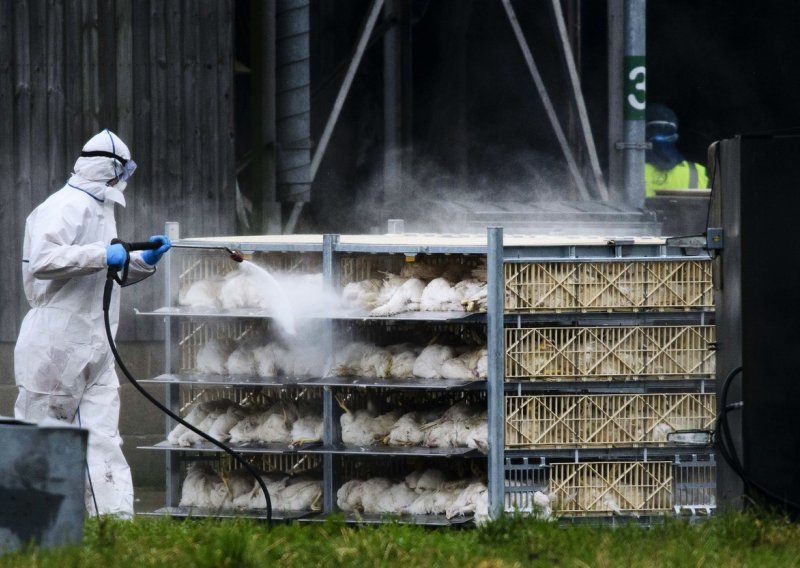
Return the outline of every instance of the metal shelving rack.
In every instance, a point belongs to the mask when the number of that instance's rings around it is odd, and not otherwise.
[[[490,447],[485,456],[490,515],[497,517],[507,509],[511,493],[546,489],[548,468],[557,463],[631,462],[649,463],[658,460],[687,463],[694,459],[713,466],[713,453],[710,447],[684,447],[665,445],[633,447],[506,448],[506,396],[589,393],[628,394],[677,391],[714,392],[713,373],[694,378],[638,378],[634,380],[507,380],[505,335],[508,329],[525,327],[562,326],[713,325],[713,308],[652,310],[647,308],[603,311],[576,309],[507,311],[505,267],[527,263],[671,262],[688,260],[681,250],[667,247],[662,239],[645,237],[621,240],[586,237],[562,238],[504,236],[501,228],[488,228],[486,236],[432,235],[325,235],[191,239],[177,242],[192,245],[222,245],[249,253],[284,252],[321,255],[323,281],[330,286],[340,281],[341,255],[402,255],[409,259],[422,255],[478,255],[486,258],[488,293],[486,313],[409,313],[387,318],[373,318],[354,313],[328,314],[318,318],[325,339],[319,347],[333,353],[334,321],[381,321],[447,323],[484,326],[486,332],[489,365],[487,381],[451,381],[415,379],[393,384],[359,377],[295,378],[277,379],[252,376],[219,376],[175,373],[178,365],[176,318],[270,318],[270,313],[257,310],[234,310],[223,313],[175,306],[177,266],[167,255],[164,307],[140,314],[162,317],[164,322],[166,364],[163,374],[149,381],[164,384],[167,406],[178,408],[181,384],[231,387],[322,388],[323,444],[300,448],[282,446],[248,447],[243,452],[322,456],[323,492],[322,517],[336,510],[336,491],[339,485],[337,461],[341,456],[416,456],[462,458],[483,454],[467,448],[354,448],[341,445],[334,392],[341,388],[398,388],[421,391],[438,390],[444,392],[485,391]],[[165,442],[146,448],[166,452],[166,506],[159,514],[183,514],[175,506],[179,490],[182,463],[187,452],[206,454],[214,450],[210,447],[176,448]],[[414,518],[412,522],[443,523],[441,518]],[[511,482],[521,472],[527,482]],[[689,258],[702,262],[711,259],[703,255]],[[370,523],[368,515],[355,520]],[[166,432],[173,427],[168,418]]]

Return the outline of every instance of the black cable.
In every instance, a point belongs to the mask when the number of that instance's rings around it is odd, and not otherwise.
[[[104,321],[108,342],[117,363],[125,376],[140,393],[163,412],[196,434],[202,437],[221,449],[244,467],[254,478],[264,493],[266,504],[268,526],[271,527],[272,521],[272,505],[270,496],[265,483],[254,467],[252,466],[230,447],[189,423],[162,404],[141,386],[128,370],[117,350],[111,329],[109,313],[110,300],[116,276],[116,272],[113,268],[109,268],[104,291],[103,300]]]
[[[728,374],[723,384],[720,396],[720,402],[721,410],[717,417],[715,425],[715,444],[720,454],[737,475],[741,478],[746,488],[753,488],[763,495],[796,511],[800,511],[800,504],[793,502],[765,487],[760,483],[752,479],[747,473],[736,451],[727,416],[730,411],[742,408],[742,403],[727,404],[728,392],[733,379],[743,370],[740,365]]]

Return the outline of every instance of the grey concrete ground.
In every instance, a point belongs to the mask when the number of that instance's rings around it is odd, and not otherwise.
[[[151,445],[165,438],[165,420],[163,414],[148,401],[119,372],[121,385],[121,406],[120,431],[124,441],[123,450],[132,470],[135,493],[135,511],[140,512],[156,509],[164,505],[165,461],[164,452],[136,449],[142,445]],[[118,348],[127,368],[138,378],[149,378],[161,373],[163,369],[163,342],[136,342],[119,344]],[[17,393],[13,373],[13,343],[0,343],[0,388],[0,415],[13,416],[13,408]],[[147,391],[163,402],[163,387],[147,385]]]

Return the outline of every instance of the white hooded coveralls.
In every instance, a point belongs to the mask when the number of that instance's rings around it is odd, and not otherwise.
[[[79,157],[66,185],[39,205],[27,218],[24,238],[22,273],[24,290],[31,309],[24,318],[14,352],[15,381],[20,391],[15,406],[15,417],[35,422],[48,417],[78,425],[89,430],[88,465],[91,486],[87,483],[86,507],[89,513],[133,515],[133,489],[130,470],[121,449],[122,440],[119,434],[119,381],[115,371],[115,362],[106,337],[102,305],[103,292],[107,273],[106,248],[117,235],[114,208],[115,203],[125,206],[121,181],[116,188],[105,184],[121,172],[121,165],[114,157]],[[87,142],[83,151],[98,150],[115,153],[125,159],[131,159],[127,146],[112,132],[105,129]],[[129,282],[135,282],[153,273],[155,269],[143,261],[140,253],[131,253]],[[112,297],[109,313],[112,331],[115,336],[119,317],[120,295],[116,292]],[[90,488],[94,493],[99,512],[95,510]]]

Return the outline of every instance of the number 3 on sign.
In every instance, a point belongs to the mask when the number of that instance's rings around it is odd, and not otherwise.
[[[630,93],[627,98],[629,105],[638,111],[643,111],[645,108],[645,99],[644,94],[646,91],[646,70],[645,66],[636,66],[629,71],[628,78],[632,83],[633,91],[641,91],[641,100],[637,97],[637,93]]]

